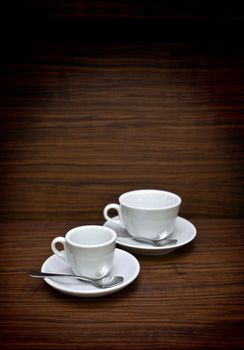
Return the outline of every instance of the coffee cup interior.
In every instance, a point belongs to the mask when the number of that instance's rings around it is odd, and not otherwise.
[[[160,209],[173,207],[181,203],[181,198],[177,195],[173,193],[165,191],[155,190],[140,190],[136,191],[132,191],[124,194],[120,196],[119,200],[121,204],[127,207],[142,209]]]
[[[70,230],[66,236],[66,238],[69,242],[69,243],[73,245],[84,246],[99,246],[106,245],[113,241],[116,237],[115,233],[111,230],[107,230],[103,227],[95,226],[85,226],[76,228],[71,230]]]

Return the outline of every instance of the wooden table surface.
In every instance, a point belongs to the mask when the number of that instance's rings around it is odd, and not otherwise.
[[[0,191],[0,242],[1,314],[0,343],[1,349],[124,349],[244,349],[244,289],[243,285],[244,261],[243,217],[244,213],[243,179],[244,159],[244,77],[243,20],[242,2],[236,1],[227,4],[205,0],[138,1],[134,0],[114,1],[69,0],[51,1],[15,0],[1,4],[0,107]],[[141,268],[140,276],[130,285],[116,294],[96,299],[85,299],[68,296],[54,290],[42,281],[28,278],[26,272],[31,269],[38,269],[51,253],[50,242],[56,235],[63,235],[72,227],[83,224],[103,223],[102,210],[107,203],[116,202],[120,193],[139,188],[156,188],[175,192],[183,198],[180,215],[192,221],[198,229],[197,237],[193,242],[168,255],[156,257],[137,255]]]
[[[66,295],[54,290],[43,281],[27,277],[26,272],[33,269],[39,269],[44,261],[51,255],[50,242],[56,235],[63,235],[71,228],[83,223],[81,222],[18,222],[1,224],[1,300],[1,349],[166,349],[241,349],[244,345],[244,291],[243,278],[244,266],[243,221],[227,219],[192,219],[197,229],[197,236],[193,242],[167,255],[154,257],[135,255],[142,267],[139,276],[132,284],[117,293],[98,298],[83,298]]]

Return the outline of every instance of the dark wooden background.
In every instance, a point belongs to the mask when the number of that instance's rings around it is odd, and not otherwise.
[[[217,1],[30,1],[10,1],[1,10],[1,79],[0,90],[1,142],[1,220],[34,219],[103,221],[102,209],[107,203],[116,201],[120,193],[133,189],[144,188],[157,188],[177,192],[183,199],[181,215],[187,217],[239,218],[243,216],[244,201],[243,195],[244,75],[244,56],[242,31],[244,18],[240,1],[232,1],[228,5]]]
[[[1,350],[42,349],[49,350],[60,349],[174,350],[187,349],[244,349],[243,261],[244,251],[243,241],[244,89],[243,1],[165,0],[78,1],[50,0],[12,0],[0,4],[0,125],[1,131],[0,198],[0,292]],[[44,260],[51,254],[50,240],[58,235],[63,235],[71,228],[82,224],[103,223],[102,209],[107,203],[116,201],[121,192],[140,188],[158,188],[176,192],[184,199],[180,215],[195,223],[198,235],[193,242],[165,256],[137,256],[141,266],[141,272],[136,281],[118,293],[96,299],[75,298],[58,292],[39,281],[28,278],[25,271],[40,268]]]

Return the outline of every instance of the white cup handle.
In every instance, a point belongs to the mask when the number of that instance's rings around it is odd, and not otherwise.
[[[54,254],[55,254],[60,258],[66,262],[68,262],[68,260],[66,252],[66,239],[63,237],[55,237],[51,243],[51,248]],[[61,243],[63,245],[64,249],[63,251],[58,250],[56,246],[58,244],[56,243]]]
[[[122,219],[121,214],[120,205],[113,203],[106,205],[103,211],[104,218],[107,220],[115,223],[118,224],[118,221],[108,215],[109,210],[112,209],[116,210],[118,213],[120,221],[122,224]]]

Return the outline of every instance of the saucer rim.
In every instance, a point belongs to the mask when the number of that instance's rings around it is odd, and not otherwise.
[[[197,230],[194,224],[188,220],[180,216],[176,216],[178,217],[176,218],[182,222],[183,221],[188,224],[187,225],[191,226],[192,231],[192,235],[191,236],[188,240],[178,243],[176,243],[172,245],[166,245],[161,247],[151,246],[150,246],[146,243],[142,243],[141,241],[139,245],[136,241],[135,244],[131,243],[126,243],[120,240],[121,237],[117,236],[116,243],[120,245],[122,247],[139,250],[147,250],[149,253],[150,251],[154,252],[159,251],[157,252],[169,250],[170,251],[176,249],[189,243],[195,238],[197,234]],[[115,216],[114,219],[118,219],[118,223],[113,222],[114,225],[117,225],[124,229],[120,223],[119,218],[118,216]],[[105,225],[110,222],[108,220],[103,224]],[[168,237],[172,236],[170,234]]]
[[[64,287],[60,286],[59,282],[55,281],[48,277],[44,278],[45,282],[54,289],[66,294],[79,297],[98,297],[103,296],[117,292],[126,287],[134,281],[138,276],[140,272],[140,264],[137,258],[131,253],[119,248],[115,248],[115,254],[124,254],[128,259],[128,254],[134,262],[134,272],[127,277],[123,276],[124,280],[121,284],[111,287],[104,289],[99,289],[91,284],[91,289],[82,290],[82,283],[81,286],[81,290],[72,289],[68,286]],[[50,272],[47,267],[52,259],[59,259],[57,262],[61,259],[54,254],[51,254],[43,263],[41,269],[42,272]],[[62,261],[62,263],[66,263]]]

